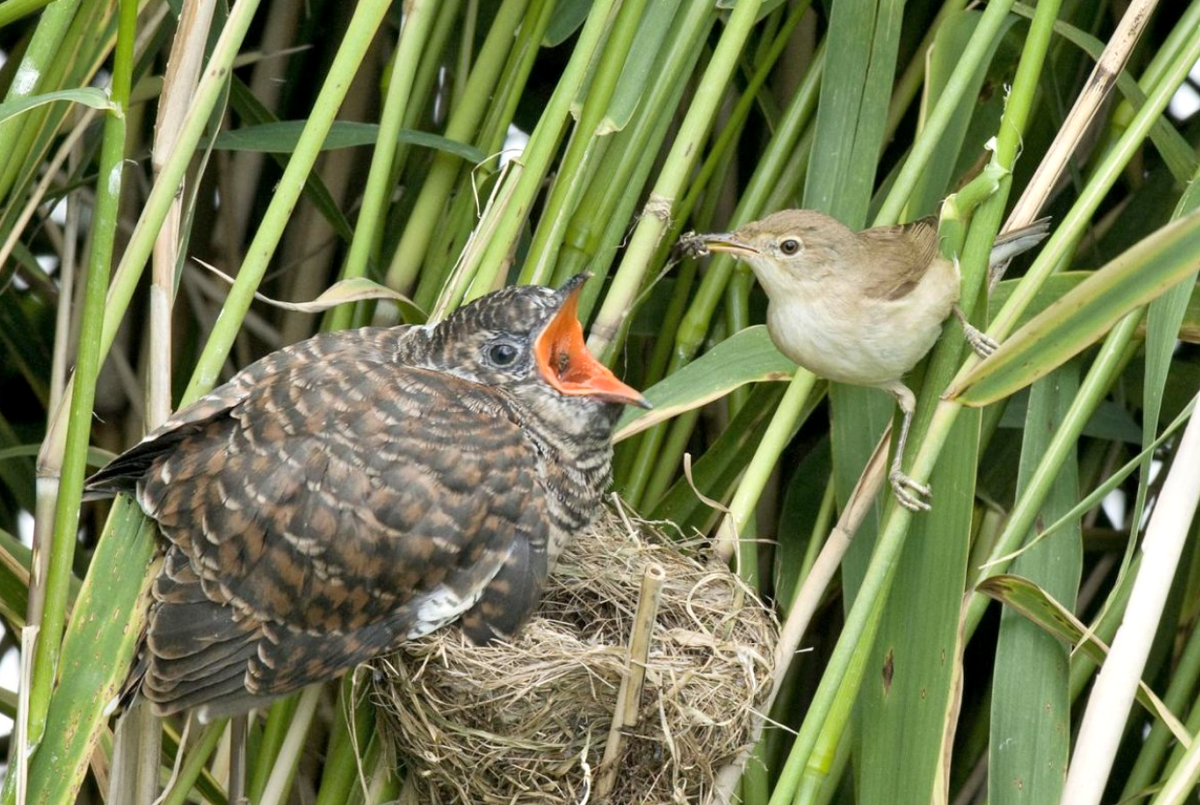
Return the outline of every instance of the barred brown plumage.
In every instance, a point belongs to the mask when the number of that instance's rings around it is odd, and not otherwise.
[[[203,719],[241,712],[311,683],[325,679],[457,619],[477,642],[514,634],[533,610],[552,562],[574,532],[594,519],[610,472],[612,427],[621,404],[647,404],[586,352],[575,311],[584,274],[556,290],[539,286],[508,287],[469,304],[435,326],[364,329],[324,334],[270,354],[178,414],[88,480],[92,497],[128,491],[157,523],[168,544],[164,565],[153,585],[150,617],[133,680],[161,715],[197,706]]]

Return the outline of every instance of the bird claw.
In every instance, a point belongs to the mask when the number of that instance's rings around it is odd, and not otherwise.
[[[999,344],[995,340],[976,328],[968,324],[964,324],[964,336],[975,352],[982,358],[987,358],[999,348]]]
[[[931,504],[922,498],[931,497],[931,490],[929,486],[919,482],[897,469],[890,472],[889,478],[895,497],[900,504],[911,511],[918,512],[931,510]]]

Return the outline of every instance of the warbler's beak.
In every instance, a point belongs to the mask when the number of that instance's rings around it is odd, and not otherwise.
[[[726,252],[738,257],[751,257],[759,255],[761,251],[737,237],[737,233],[719,233],[715,234],[705,234],[697,237],[707,251],[714,252]]]
[[[578,319],[578,299],[583,286],[590,275],[584,272],[569,280],[560,291],[565,291],[565,298],[560,308],[536,340],[534,350],[539,370],[543,379],[562,394],[572,396],[589,396],[609,402],[651,408],[650,404],[639,392],[622,382],[606,367],[594,358],[586,348],[581,324]]]

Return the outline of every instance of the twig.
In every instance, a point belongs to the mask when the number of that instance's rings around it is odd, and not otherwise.
[[[1082,721],[1061,800],[1070,805],[1092,805],[1099,802],[1109,775],[1153,640],[1158,632],[1165,604],[1200,497],[1200,420],[1193,417],[1183,435],[1174,461],[1146,530],[1142,546],[1142,564],[1134,583],[1122,623],[1114,638],[1111,651],[1097,678]]]
[[[77,257],[80,227],[80,202],[78,194],[66,195],[66,223],[59,270],[60,286],[57,306],[48,410],[55,410],[60,404],[66,384],[69,345],[74,342],[70,337],[73,307],[74,281],[78,266]],[[82,158],[82,148],[77,140],[69,154],[68,172],[73,174]]]
[[[231,718],[228,726],[230,737],[229,760],[227,791],[228,800],[233,805],[240,805],[245,802],[246,776],[246,745],[248,729],[248,718],[245,714]]]
[[[184,716],[184,729],[179,739],[178,746],[172,767],[171,773],[167,780],[162,792],[152,805],[160,805],[171,792],[178,779],[186,753],[188,738],[195,718],[190,713]]]
[[[305,688],[300,695],[293,717],[264,791],[259,801],[260,805],[279,805],[287,799],[305,742],[321,695],[322,685],[316,684]]]
[[[15,762],[15,768],[12,773],[16,773],[16,800],[19,805],[25,805],[27,793],[29,747],[27,746],[28,734],[30,681],[32,677],[32,668],[33,650],[39,629],[38,625],[27,625],[21,629],[21,670],[17,718],[13,734],[15,745],[15,751],[12,755]]]
[[[57,503],[66,433],[65,426],[58,432],[59,440],[53,441],[48,430],[39,454],[39,469],[36,486],[34,529],[34,563],[26,618],[28,623],[39,623],[43,612],[54,514]],[[9,236],[0,247],[0,266],[5,263],[64,162],[72,152],[96,114],[96,109],[89,109],[63,142],[15,223]],[[62,282],[56,326],[51,409],[63,402],[68,344],[72,314],[78,318],[78,311],[72,309],[72,279],[67,279],[67,272],[75,269],[64,260],[60,262]],[[68,399],[61,407],[64,412],[69,408],[69,394]]]
[[[760,739],[771,709],[809,624],[854,536],[868,513],[883,483],[891,434],[890,425],[882,436],[851,494],[844,510],[799,590],[781,630],[774,654],[774,670],[770,694],[762,707],[756,710],[750,738],[742,752],[719,772],[707,801],[709,805],[725,805],[731,802],[745,765]]]
[[[9,258],[24,231],[25,227],[36,212],[48,191],[50,186],[58,177],[60,169],[72,151],[77,141],[81,138],[99,111],[90,107],[81,117],[70,133],[62,143],[27,202],[24,206],[8,236],[0,247],[0,264],[4,264]]]
[[[1063,172],[1071,155],[1078,149],[1098,110],[1110,92],[1157,4],[1157,0],[1134,0],[1129,6],[1092,71],[1087,82],[1021,196],[1016,203],[1002,231],[1011,231],[1032,223],[1044,205]],[[1000,280],[1004,266],[1000,266],[989,279],[992,288]]]
[[[635,614],[627,652],[625,673],[620,686],[613,718],[601,764],[603,774],[596,788],[597,799],[603,800],[610,794],[616,782],[617,764],[623,739],[623,729],[637,724],[650,646],[666,574],[664,568],[656,563],[650,563],[644,570],[639,600]]]

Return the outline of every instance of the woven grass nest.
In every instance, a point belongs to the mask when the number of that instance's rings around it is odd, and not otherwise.
[[[409,644],[400,655],[376,662],[373,693],[389,743],[418,803],[450,803],[695,803],[703,801],[718,771],[749,743],[752,717],[769,692],[776,627],[773,617],[727,567],[702,564],[652,524],[609,513],[570,546],[558,562],[538,613],[514,642],[480,647],[468,644],[457,629],[448,629]],[[646,665],[628,659],[639,603],[658,581],[661,593],[652,628],[636,630],[649,649]],[[623,678],[634,688],[640,667],[646,668],[640,698],[620,711],[637,711],[636,725],[612,729]],[[642,604],[640,621],[653,606]]]

